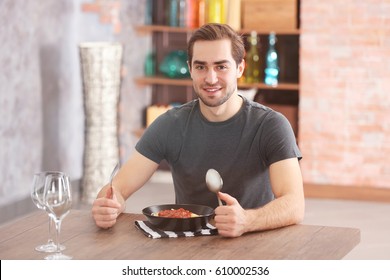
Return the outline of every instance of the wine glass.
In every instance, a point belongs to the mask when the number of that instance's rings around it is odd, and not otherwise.
[[[31,190],[31,197],[33,202],[37,208],[49,212],[43,202],[43,198],[45,183],[46,176],[50,174],[63,174],[62,172],[56,171],[46,171],[44,172],[35,173],[33,178],[33,182]],[[55,252],[57,248],[52,238],[52,232],[51,228],[52,228],[53,219],[49,215],[49,227],[48,231],[49,233],[49,237],[47,243],[35,247],[35,251],[44,252],[50,253],[51,252]],[[59,250],[64,250],[65,246],[61,245]]]
[[[72,257],[61,253],[59,239],[62,221],[65,217],[70,211],[72,202],[70,186],[69,177],[63,174],[48,174],[46,177],[43,197],[43,201],[55,223],[56,229],[56,244],[57,249],[55,253],[47,256],[44,259],[55,260],[71,259]]]

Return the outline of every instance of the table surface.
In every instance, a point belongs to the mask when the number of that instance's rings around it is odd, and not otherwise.
[[[226,238],[218,235],[206,236],[153,239],[145,236],[134,225],[135,220],[146,220],[142,214],[133,214],[125,213],[119,216],[117,223],[113,228],[106,230],[98,228],[94,223],[90,211],[82,210],[72,210],[70,214],[63,220],[60,239],[62,244],[66,246],[64,253],[73,257],[73,259],[105,260],[126,259],[142,260],[147,259],[165,260],[182,259],[186,260],[195,259],[201,260],[208,259],[227,260],[232,259],[240,260],[249,259],[253,260],[280,259],[295,260],[341,259],[355,247],[360,241],[360,229],[311,225],[295,225],[273,230],[246,234],[237,238]],[[35,246],[46,242],[48,235],[48,215],[42,211],[36,211],[24,217],[0,227],[0,260],[31,259],[43,259],[47,254],[34,251]]]

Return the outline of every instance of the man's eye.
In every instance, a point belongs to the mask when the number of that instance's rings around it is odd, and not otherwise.
[[[196,65],[195,68],[197,70],[203,70],[204,68],[204,66],[200,65]]]
[[[220,65],[218,66],[217,67],[218,70],[224,70],[228,68],[224,65]]]

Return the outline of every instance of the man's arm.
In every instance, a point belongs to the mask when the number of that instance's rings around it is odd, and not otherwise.
[[[304,216],[304,202],[303,183],[299,164],[297,158],[291,158],[273,163],[270,167],[270,180],[275,199],[261,208],[244,210],[239,204],[236,199],[227,194],[220,193],[220,198],[226,202],[226,206],[220,206],[215,210],[216,214],[215,220],[218,230],[221,235],[233,237],[241,235],[246,232],[266,230],[277,228],[301,222]]]
[[[112,194],[108,185],[104,186],[97,195],[97,199],[93,202],[92,211],[93,217],[97,226],[104,228],[108,228],[114,225],[119,214],[125,210],[125,204],[130,195],[132,194],[142,187],[151,177],[158,167],[158,164],[142,155],[138,152],[135,152],[126,163],[122,166],[113,180],[113,185],[114,193]]]

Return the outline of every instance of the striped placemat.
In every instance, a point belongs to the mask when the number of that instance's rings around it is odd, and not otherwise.
[[[165,231],[155,228],[150,222],[146,221],[135,221],[135,226],[147,237],[156,239],[157,238],[171,238],[184,237],[205,236],[216,235],[218,234],[218,230],[212,225],[208,223],[205,227],[200,230],[195,232],[191,231],[181,231],[177,232],[171,231]]]

